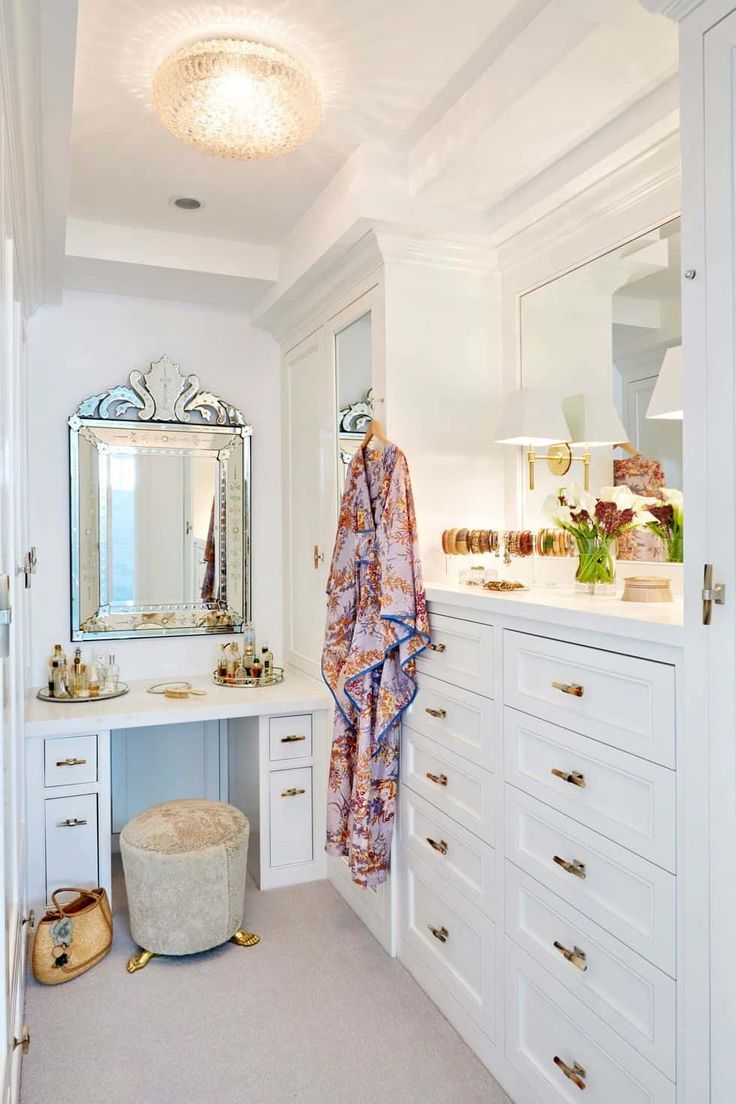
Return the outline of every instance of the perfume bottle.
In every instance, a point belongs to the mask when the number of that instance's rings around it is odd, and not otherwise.
[[[100,681],[99,672],[96,664],[94,660],[88,664],[87,671],[87,679],[88,683],[89,697],[95,698],[99,696],[100,688]]]
[[[81,652],[81,648],[77,647],[75,650],[68,682],[68,688],[69,692],[72,697],[79,697],[81,688],[81,671],[82,665]]]
[[[250,676],[254,679],[260,679],[263,672],[263,667],[259,657],[254,657],[250,666]]]
[[[269,675],[272,673],[273,667],[273,655],[266,644],[261,648],[261,662],[262,660],[264,674]]]
[[[119,670],[114,654],[109,654],[105,675],[104,690],[108,693],[113,693],[118,690]]]
[[[55,673],[59,668],[64,683],[66,682],[67,666],[67,660],[62,648],[61,644],[54,644],[54,650],[49,661],[48,687],[48,691],[51,696],[56,696],[54,688],[55,682]]]
[[[227,675],[227,662],[226,647],[224,644],[220,644],[218,652],[217,673],[219,678],[225,678]]]

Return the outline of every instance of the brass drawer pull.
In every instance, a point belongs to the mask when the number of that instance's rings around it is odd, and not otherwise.
[[[57,767],[74,766],[84,765],[87,763],[87,759],[76,758],[67,758],[67,759],[55,762]]]
[[[582,972],[587,971],[586,953],[576,945],[571,950],[558,941],[553,942],[554,948],[569,962]]]
[[[560,1057],[555,1056],[553,1060],[555,1064],[572,1083],[582,1090],[586,1089],[585,1079],[587,1075],[585,1068],[575,1061],[572,1067],[568,1066]]]
[[[280,742],[285,743],[290,743],[304,741],[306,740],[306,735],[291,734],[281,738]]]
[[[443,786],[447,786],[448,782],[448,777],[444,774],[440,774],[438,775],[431,772],[426,772],[426,777],[435,784]]]
[[[306,794],[306,788],[299,788],[293,787],[281,792],[281,797],[291,797]]]
[[[581,788],[586,788],[586,783],[585,778],[583,773],[576,771],[567,772],[563,770],[552,768],[550,773],[554,776],[561,779],[566,782]]]
[[[569,684],[553,681],[551,687],[569,695],[581,698],[584,693],[584,686],[577,684]]]
[[[446,710],[439,708],[426,707],[425,712],[431,716],[438,719],[445,719],[447,715]]]
[[[74,818],[67,818],[67,819],[57,823],[57,827],[74,827],[87,825],[88,821],[86,819]]]
[[[440,654],[445,652],[447,646],[443,643],[429,643],[428,648],[433,651]]]
[[[429,837],[426,837],[427,842],[434,850],[443,855],[446,855],[448,850],[448,845],[444,840],[437,841]]]
[[[428,928],[434,937],[443,944],[446,943],[449,937],[449,932],[444,926],[438,929],[428,924]]]
[[[552,860],[567,872],[581,879],[585,879],[587,876],[586,867],[584,863],[578,860],[567,861],[559,856],[555,855]]]
[[[16,1037],[13,1038],[13,1051],[21,1047],[22,1054],[25,1056],[29,1053],[31,1041],[31,1037],[28,1027],[24,1023],[20,1038]]]

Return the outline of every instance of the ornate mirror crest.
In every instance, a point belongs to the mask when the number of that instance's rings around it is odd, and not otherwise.
[[[120,385],[84,399],[69,419],[71,468],[72,602],[72,640],[238,631],[250,616],[250,439],[252,431],[240,410],[201,386],[197,375],[186,375],[165,355],[151,363],[148,372],[131,371],[128,385]]]
[[[374,412],[374,397],[372,389],[367,392],[365,399],[349,405],[339,410],[338,415],[338,435],[343,436],[351,436],[362,437],[367,430],[369,422],[372,420]]]

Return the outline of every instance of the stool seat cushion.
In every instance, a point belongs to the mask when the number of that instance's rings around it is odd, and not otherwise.
[[[229,940],[242,924],[244,901],[249,829],[248,821],[241,811],[228,804],[201,799],[186,799],[164,803],[146,810],[131,820],[122,830],[120,840],[133,939],[143,948],[162,955],[183,955],[204,951]]]

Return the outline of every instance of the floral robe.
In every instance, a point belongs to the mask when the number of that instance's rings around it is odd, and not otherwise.
[[[361,447],[354,456],[347,475],[327,591],[328,607],[322,672],[336,702],[328,791],[326,851],[332,855],[348,857],[354,883],[373,887],[385,881],[389,867],[399,764],[399,719],[416,695],[415,657],[429,642],[429,626],[418,552],[415,513],[406,457],[390,442],[382,449]]]

